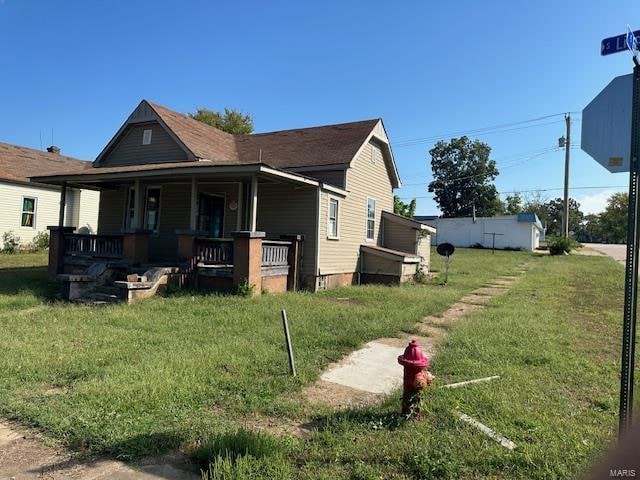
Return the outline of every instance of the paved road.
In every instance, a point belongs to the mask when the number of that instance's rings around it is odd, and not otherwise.
[[[603,254],[611,257],[615,260],[624,264],[626,259],[626,245],[622,244],[605,244],[585,243],[584,245],[590,248]]]

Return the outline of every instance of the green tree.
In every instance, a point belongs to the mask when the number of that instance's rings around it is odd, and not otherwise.
[[[188,116],[192,118],[231,134],[251,134],[253,131],[253,121],[251,115],[246,115],[236,110],[228,108],[224,108],[224,113],[222,113],[204,108],[198,108],[195,113],[188,113]]]
[[[599,220],[603,234],[603,239],[609,243],[626,243],[627,231],[628,199],[628,193],[619,192],[610,196],[607,201],[607,205],[605,209],[599,216]]]
[[[551,200],[545,204],[547,212],[547,235],[551,235],[562,236],[562,221],[563,207],[564,203],[562,198],[557,198]],[[580,230],[583,221],[584,215],[580,210],[580,205],[575,200],[570,198],[569,201],[569,233],[574,232],[574,234]]]
[[[518,192],[511,194],[507,195],[505,202],[505,213],[509,215],[516,215],[523,212],[522,198]]]
[[[600,215],[596,214],[586,214],[578,234],[576,236],[576,240],[583,242],[595,242],[597,243],[605,241],[605,233],[602,226]]]
[[[477,216],[492,216],[501,212],[502,206],[498,193],[493,183],[499,172],[495,161],[489,158],[491,149],[486,143],[463,136],[459,138],[452,138],[450,142],[438,141],[430,151],[433,180],[428,187],[428,191],[433,193],[436,201],[444,217],[472,216],[474,204]]]
[[[398,195],[394,195],[394,213],[401,215],[408,218],[413,218],[417,206],[415,197],[408,204],[402,201]]]
[[[546,204],[548,200],[539,192],[534,192],[529,194],[523,204],[522,209],[523,212],[531,213],[535,213],[540,220],[542,224],[545,229],[548,224],[548,213]]]

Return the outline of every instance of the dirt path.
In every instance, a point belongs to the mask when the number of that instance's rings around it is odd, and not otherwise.
[[[0,424],[0,480],[31,480],[35,479],[58,480],[122,480],[126,479],[139,480],[157,480],[200,479],[196,468],[182,455],[172,454],[145,460],[134,467],[118,461],[102,458],[82,456],[62,449],[48,446],[38,434],[3,420]]]

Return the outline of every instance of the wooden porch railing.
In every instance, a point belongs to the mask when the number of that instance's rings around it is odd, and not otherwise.
[[[288,255],[291,242],[287,241],[263,240],[262,245],[262,266],[288,266]]]
[[[233,239],[216,239],[199,237],[195,239],[196,262],[211,265],[233,265]]]
[[[123,235],[101,235],[64,233],[64,255],[97,257],[110,258],[121,258],[123,255]]]

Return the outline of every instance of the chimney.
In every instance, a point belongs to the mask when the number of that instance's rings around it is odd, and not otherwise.
[[[49,147],[46,148],[47,152],[55,154],[60,154],[61,149],[57,146],[53,145]]]

